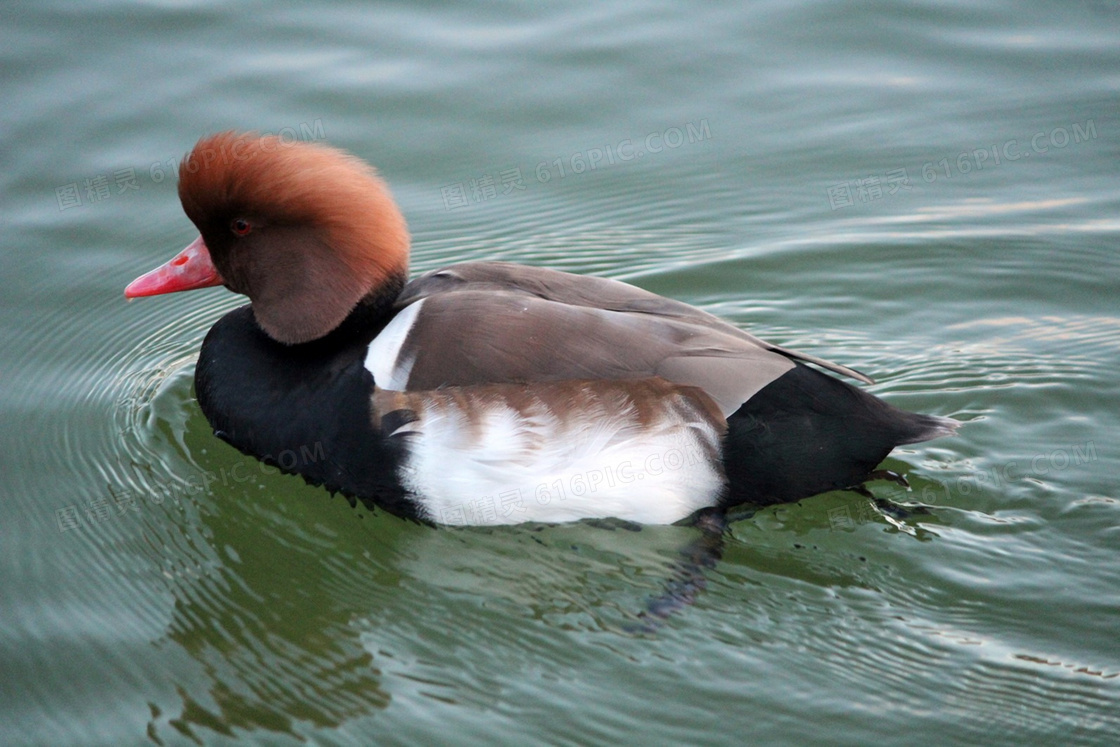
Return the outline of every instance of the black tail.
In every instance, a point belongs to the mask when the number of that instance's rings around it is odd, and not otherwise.
[[[919,442],[953,434],[958,424],[946,418],[903,411],[866,392],[800,363],[758,392],[728,419],[729,430],[725,438],[724,461],[730,487],[727,506],[743,503],[766,504],[795,501],[815,494],[862,484],[874,468],[898,445]]]

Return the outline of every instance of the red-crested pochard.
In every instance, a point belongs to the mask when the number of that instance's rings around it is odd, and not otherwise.
[[[320,485],[403,516],[444,524],[505,524],[613,517],[641,523],[668,523],[746,503],[760,505],[797,500],[824,491],[860,486],[894,447],[954,433],[956,421],[903,411],[808,364],[868,383],[870,379],[852,369],[769,344],[706,312],[617,281],[499,262],[458,263],[408,281],[409,233],[384,182],[363,161],[324,145],[229,132],[203,138],[181,164],[178,196],[201,235],[173,260],[130,283],[124,295],[136,297],[221,285],[251,300],[218,320],[203,343],[194,378],[198,401],[216,435],[240,450]]]

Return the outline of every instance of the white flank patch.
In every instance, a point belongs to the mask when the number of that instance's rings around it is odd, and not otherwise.
[[[406,307],[392,319],[389,324],[370,342],[364,366],[372,374],[376,385],[383,390],[404,391],[415,359],[415,354],[401,358],[402,347],[424,302],[423,299]]]
[[[613,517],[645,524],[669,524],[684,518],[700,508],[716,505],[725,482],[720,465],[712,462],[711,454],[719,454],[719,436],[707,421],[682,415],[681,408],[667,405],[653,423],[640,424],[631,404],[598,402],[596,408],[566,417],[564,422],[540,403],[519,412],[501,402],[474,403],[471,422],[461,408],[446,399],[417,411],[420,420],[410,424],[409,456],[401,470],[402,484],[413,493],[429,520],[450,525],[497,525],[527,522],[562,523],[587,518]]]

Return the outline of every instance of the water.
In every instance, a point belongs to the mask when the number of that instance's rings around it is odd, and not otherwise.
[[[1120,363],[1118,212],[1120,23],[1114,3],[876,3],[859,7],[815,1],[797,3],[470,5],[255,5],[235,11],[217,3],[22,3],[3,10],[1,142],[3,222],[0,388],[0,744],[484,742],[1109,743],[1120,725],[1120,679],[1116,388]],[[629,633],[636,614],[661,589],[692,530],[657,526],[637,532],[580,526],[437,530],[362,511],[292,478],[268,473],[211,436],[191,393],[192,368],[204,331],[239,300],[220,289],[125,304],[122,287],[194,238],[176,198],[173,165],[201,134],[227,128],[252,128],[338,144],[377,164],[394,189],[413,231],[415,272],[459,260],[498,258],[614,277],[702,306],[768,339],[867,371],[880,381],[871,389],[899,406],[964,420],[961,436],[897,450],[885,466],[908,473],[914,490],[876,482],[876,496],[928,506],[930,513],[895,520],[854,493],[831,493],[738,520],[697,601],[649,636]]]

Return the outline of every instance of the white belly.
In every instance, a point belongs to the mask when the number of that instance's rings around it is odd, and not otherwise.
[[[640,523],[667,524],[683,519],[700,508],[716,505],[726,482],[718,456],[723,422],[714,422],[709,407],[673,387],[666,393],[659,383],[654,394],[632,384],[572,383],[526,387],[513,385],[453,388],[417,393],[383,393],[375,396],[375,408],[383,412],[405,406],[419,418],[397,429],[395,435],[408,440],[408,453],[398,477],[415,497],[425,518],[450,525],[496,525],[529,522],[559,523],[588,518],[615,517]]]

